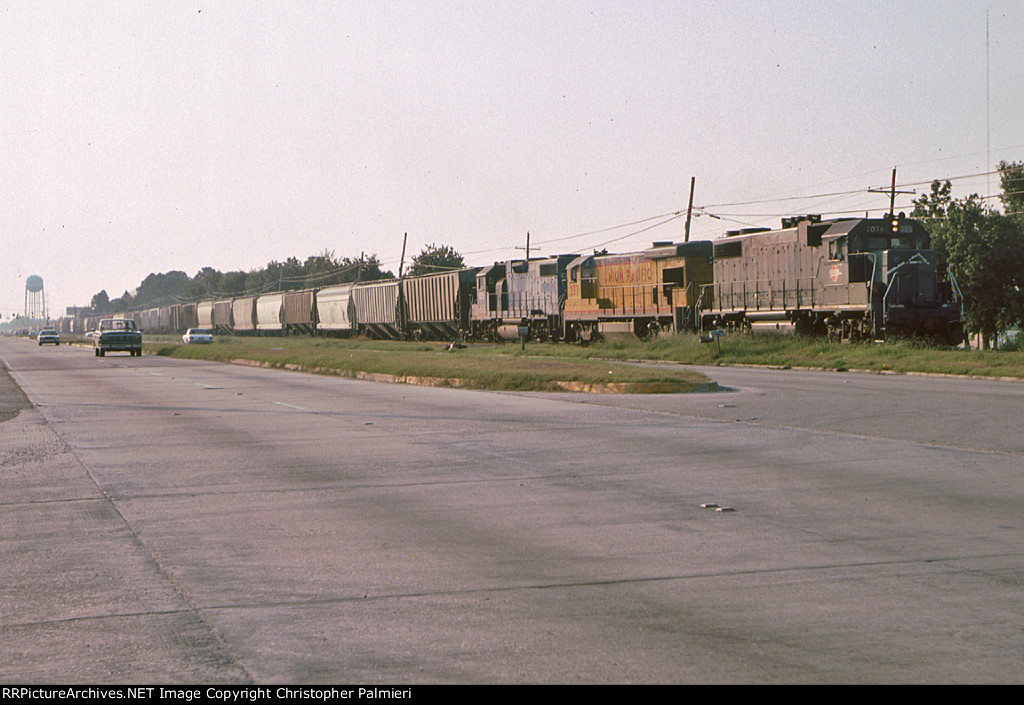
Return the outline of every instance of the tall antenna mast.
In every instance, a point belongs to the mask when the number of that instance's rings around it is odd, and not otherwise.
[[[992,170],[990,128],[990,52],[989,29],[989,10],[986,8],[986,148],[987,152],[986,156],[987,160],[985,172],[989,172]],[[992,194],[991,177],[991,173],[987,178],[987,195]]]

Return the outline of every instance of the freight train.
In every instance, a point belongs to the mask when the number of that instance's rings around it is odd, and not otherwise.
[[[684,243],[660,242],[645,250],[621,254],[562,255],[509,261],[429,275],[178,304],[125,313],[149,333],[179,333],[190,327],[209,328],[221,334],[258,335],[365,335],[377,338],[453,340],[502,340],[525,335],[534,340],[585,343],[596,339],[645,338],[664,332],[697,331],[719,328],[823,335],[836,340],[881,340],[895,336],[925,337],[940,343],[957,344],[963,337],[961,297],[954,278],[930,246],[930,236],[919,221],[898,217],[821,220],[817,215],[784,219],[780,229],[756,228],[730,232],[715,240]],[[97,317],[61,320],[61,332],[84,332],[97,328]]]

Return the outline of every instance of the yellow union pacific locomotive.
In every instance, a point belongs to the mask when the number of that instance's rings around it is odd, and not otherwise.
[[[683,330],[695,328],[698,321],[697,303],[703,287],[712,282],[712,244],[709,240],[683,244],[657,243],[649,250],[627,254],[598,254],[579,256],[566,269],[567,292],[564,308],[565,340],[586,342],[598,337],[608,339],[652,336],[664,330]]]

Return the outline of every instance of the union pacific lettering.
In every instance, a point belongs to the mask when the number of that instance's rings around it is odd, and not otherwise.
[[[653,262],[647,261],[640,262],[629,262],[617,264],[608,264],[598,265],[598,279],[601,285],[623,285],[655,283],[655,266]]]

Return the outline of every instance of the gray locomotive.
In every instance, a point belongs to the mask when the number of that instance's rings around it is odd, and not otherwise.
[[[893,336],[923,337],[954,345],[963,339],[961,298],[954,279],[930,247],[930,235],[919,221],[899,217],[822,220],[817,215],[784,219],[781,230],[756,228],[736,231],[714,241],[714,282],[706,287],[701,299],[702,328],[724,327],[823,335],[835,340],[882,340]]]

